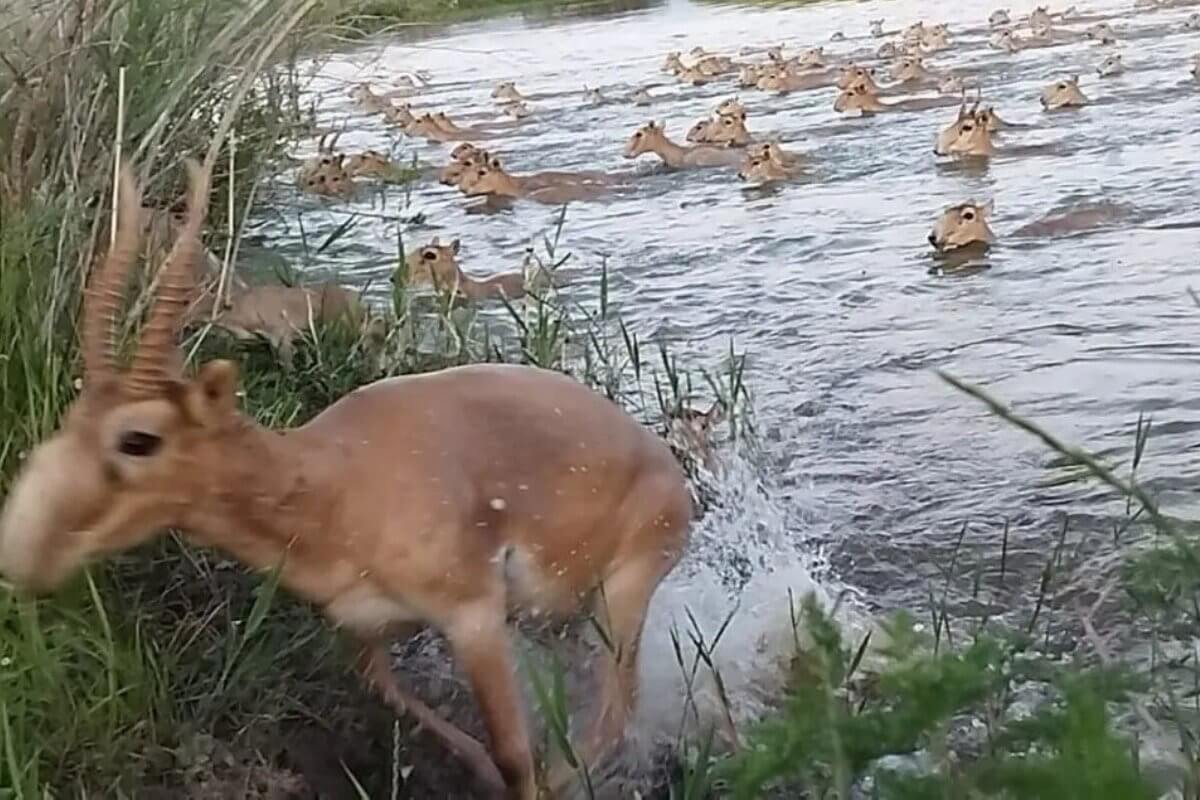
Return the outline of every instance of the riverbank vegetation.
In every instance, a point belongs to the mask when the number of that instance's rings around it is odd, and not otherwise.
[[[1162,512],[1136,479],[1150,429],[1139,422],[1127,476],[1031,427],[1068,463],[1117,492],[1126,503],[1119,536],[1140,530],[1153,546],[1112,572],[1110,589],[1084,606],[1066,577],[1071,561],[1066,534],[1048,554],[1029,620],[1017,625],[957,621],[943,593],[933,593],[921,619],[897,616],[871,640],[849,641],[814,598],[794,598],[796,650],[787,691],[769,717],[733,735],[743,746],[730,753],[717,731],[678,741],[658,794],[675,798],[789,796],[1130,798],[1153,797],[1164,782],[1182,786],[1186,797],[1200,796],[1194,745],[1200,710],[1196,659],[1191,648],[1171,645],[1200,624],[1200,567],[1184,524]],[[33,602],[0,590],[0,798],[108,797],[426,797],[456,795],[460,769],[356,684],[339,641],[310,610],[215,553],[196,550],[173,536],[91,570],[55,599]],[[232,254],[263,182],[278,169],[287,144],[309,126],[290,58],[328,33],[315,0],[187,3],[112,0],[84,3],[46,3],[0,33],[6,63],[0,79],[0,397],[0,489],[6,488],[34,443],[54,430],[77,385],[76,326],[83,280],[107,238],[113,163],[119,150],[135,159],[153,204],[168,207],[180,193],[180,158],[218,149],[208,245],[219,255]],[[569,371],[653,426],[702,398],[732,408],[737,430],[748,430],[745,361],[733,352],[722,362],[686,370],[665,343],[643,340],[613,313],[603,286],[597,304],[581,307],[550,287],[491,317],[440,296],[409,292],[401,272],[380,324],[367,330],[313,328],[298,345],[291,370],[282,370],[267,346],[237,344],[204,327],[188,342],[197,359],[226,354],[243,363],[246,410],[266,425],[298,425],[354,387],[380,377],[484,360],[519,361]],[[1093,613],[1102,606],[1155,643],[1151,658],[1121,666]],[[537,702],[551,746],[569,747],[558,675],[548,672]],[[692,657],[680,646],[680,670],[704,670],[721,632],[695,633]],[[1147,771],[1137,735],[1179,755],[1175,773]],[[356,4],[355,14],[422,16],[430,2]],[[949,566],[946,587],[1004,577],[1004,561],[973,572]],[[536,259],[549,277],[567,259],[550,231]],[[446,704],[467,707],[455,687],[429,678]],[[406,658],[442,658],[423,639],[406,649]],[[1075,633],[1077,647],[1061,647],[1064,627]]]

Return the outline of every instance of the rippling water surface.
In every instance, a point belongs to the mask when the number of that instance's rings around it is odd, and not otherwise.
[[[1200,392],[1200,313],[1187,293],[1197,276],[1200,83],[1188,74],[1188,57],[1200,49],[1200,34],[1180,30],[1189,9],[1133,15],[1130,2],[1080,8],[1112,19],[1129,72],[1103,81],[1094,72],[1107,50],[1087,42],[1009,54],[987,48],[989,2],[929,3],[901,0],[764,8],[670,0],[624,11],[543,19],[505,19],[456,26],[421,38],[382,37],[327,58],[314,84],[322,123],[347,126],[342,148],[374,147],[443,164],[452,146],[418,143],[351,105],[345,92],[357,80],[388,87],[401,71],[428,70],[434,85],[411,102],[420,109],[491,116],[493,83],[509,78],[533,98],[534,117],[490,144],[516,173],[550,168],[637,171],[636,190],[617,198],[569,207],[562,245],[574,254],[571,291],[595,295],[602,257],[608,258],[614,299],[639,332],[669,336],[674,347],[710,364],[734,343],[750,357],[749,381],[765,450],[770,509],[737,514],[709,536],[740,537],[764,519],[799,551],[828,553],[834,574],[876,609],[923,605],[965,522],[964,559],[992,570],[1000,552],[1003,520],[1010,519],[1009,569],[1036,574],[1068,513],[1078,527],[1104,530],[1119,507],[1091,485],[1046,485],[1056,474],[1043,448],[935,378],[933,367],[976,381],[1066,438],[1126,458],[1140,411],[1156,420],[1146,468],[1168,509],[1194,513]],[[821,43],[837,59],[875,60],[867,20],[881,16],[893,30],[920,19],[950,22],[954,48],[926,58],[932,69],[976,74],[1003,118],[1033,126],[1005,136],[985,170],[964,170],[933,156],[933,139],[954,108],[844,119],[832,111],[833,88],[779,96],[734,87],[730,80],[699,88],[678,86],[659,70],[665,52],[700,46],[737,57],[740,50],[784,42],[792,50]],[[720,100],[737,92],[748,105],[750,130],[810,155],[810,177],[772,192],[746,191],[731,168],[668,173],[650,155],[632,164],[621,156],[629,133],[650,118],[665,122],[676,141]],[[426,214],[430,229],[407,231],[409,246],[433,235],[462,237],[464,269],[480,274],[514,268],[526,244],[552,227],[557,208],[524,202],[496,216],[467,215],[457,191],[426,180],[412,189],[412,205]],[[988,270],[934,275],[925,236],[943,206],[970,198],[995,200],[996,247]],[[354,282],[383,285],[395,257],[395,227],[366,217],[314,267],[336,270]],[[1005,235],[1051,211],[1108,198],[1134,207],[1128,218],[1084,234],[1017,240]],[[306,235],[317,242],[353,212],[394,213],[404,200],[398,187],[339,207],[301,200]],[[1078,72],[1093,105],[1076,111],[1043,114],[1037,99],[1042,84]],[[600,86],[614,99],[646,84],[662,99],[651,109],[620,102],[585,108],[581,85]],[[263,228],[271,245],[298,253],[296,216],[288,215]],[[1004,145],[1049,143],[1046,153],[1021,157],[1004,156]],[[1013,4],[1014,19],[1035,4]]]

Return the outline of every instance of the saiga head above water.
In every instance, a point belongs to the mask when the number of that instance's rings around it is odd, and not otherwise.
[[[524,95],[518,91],[513,81],[503,81],[494,88],[491,94],[492,98],[503,101],[520,101],[526,99]]]
[[[651,120],[633,133],[628,140],[623,153],[625,158],[635,158],[642,154],[654,151],[656,147],[665,140],[665,131],[663,125]]]
[[[857,82],[863,82],[873,91],[878,93],[878,87],[874,80],[876,72],[875,67],[867,67],[857,64],[849,64],[839,70],[835,86],[839,89],[845,89]]]
[[[346,172],[353,177],[363,176],[380,178],[389,176],[394,171],[395,167],[386,155],[374,150],[365,150],[350,157],[346,162]]]
[[[744,121],[746,114],[746,106],[741,102],[739,97],[732,97],[724,100],[719,103],[713,112],[717,115],[727,115],[740,116]]]
[[[885,19],[875,19],[869,21],[869,32],[872,37],[880,38],[886,35],[883,27]]]
[[[918,56],[908,56],[901,59],[892,70],[892,76],[895,81],[902,83],[923,81],[932,77],[926,69],[922,58]]]
[[[1107,55],[1097,69],[1099,77],[1109,77],[1121,74],[1124,70],[1122,56],[1118,53]]]
[[[865,81],[860,80],[843,89],[835,100],[834,110],[839,113],[846,113],[852,111],[858,111],[862,113],[870,113],[883,110],[885,107]]]
[[[989,156],[993,153],[992,130],[988,119],[995,119],[990,109],[979,111],[977,102],[972,109],[967,110],[965,104],[960,108],[957,119],[940,132],[935,143],[934,151],[935,155],[978,156]]]
[[[737,175],[741,181],[757,184],[766,184],[785,180],[791,177],[791,173],[768,156],[756,154],[748,155],[739,168]]]
[[[1011,25],[1011,17],[1008,9],[997,9],[990,14],[988,20],[989,26],[993,28],[999,28]]]
[[[1088,101],[1086,97],[1079,88],[1079,75],[1074,75],[1069,78],[1061,79],[1044,87],[1041,93],[1040,101],[1044,109],[1049,110],[1071,107],[1080,107],[1086,105]]]
[[[972,201],[967,202],[947,208],[938,219],[928,237],[928,241],[940,252],[946,252],[973,245],[988,245],[996,239],[987,223],[987,219],[993,211],[993,203],[979,204]]]
[[[405,259],[409,281],[416,283],[428,283],[439,289],[452,289],[459,281],[461,273],[457,258],[460,248],[460,240],[455,238],[445,245],[441,243],[439,237],[434,237],[429,243],[408,253]]]

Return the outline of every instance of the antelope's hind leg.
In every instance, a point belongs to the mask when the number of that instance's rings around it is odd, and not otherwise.
[[[432,734],[466,765],[494,795],[504,796],[505,783],[494,761],[482,744],[445,719],[403,688],[393,673],[390,654],[387,645],[381,642],[364,642],[358,658],[358,669],[369,686],[380,694],[387,705],[399,716],[408,716]]]
[[[593,612],[595,621],[604,631],[596,668],[600,678],[600,705],[580,751],[583,762],[590,768],[609,755],[624,738],[626,726],[637,702],[639,653],[643,628],[651,600],[660,583],[678,561],[686,544],[691,515],[690,498],[685,497],[636,528],[627,540],[637,545],[637,550],[621,560],[594,595]],[[547,784],[552,793],[557,794],[573,779],[575,771],[560,756],[548,771]]]

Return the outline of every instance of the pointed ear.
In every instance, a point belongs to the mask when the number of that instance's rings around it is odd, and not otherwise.
[[[456,237],[456,238],[451,241],[450,246],[452,253],[456,255],[460,252],[460,239]]]
[[[440,239],[438,236],[434,236],[430,243],[430,246],[435,247],[440,246]]]
[[[183,387],[182,398],[182,405],[189,418],[197,424],[206,427],[215,425],[236,411],[239,373],[236,363],[223,359],[205,363],[194,378]]]
[[[979,208],[980,212],[984,218],[990,218],[994,210],[994,198],[989,200],[985,203],[977,206]]]
[[[1078,85],[1080,77],[1078,74],[1075,74],[1071,76],[1070,81],[1072,83]]]

